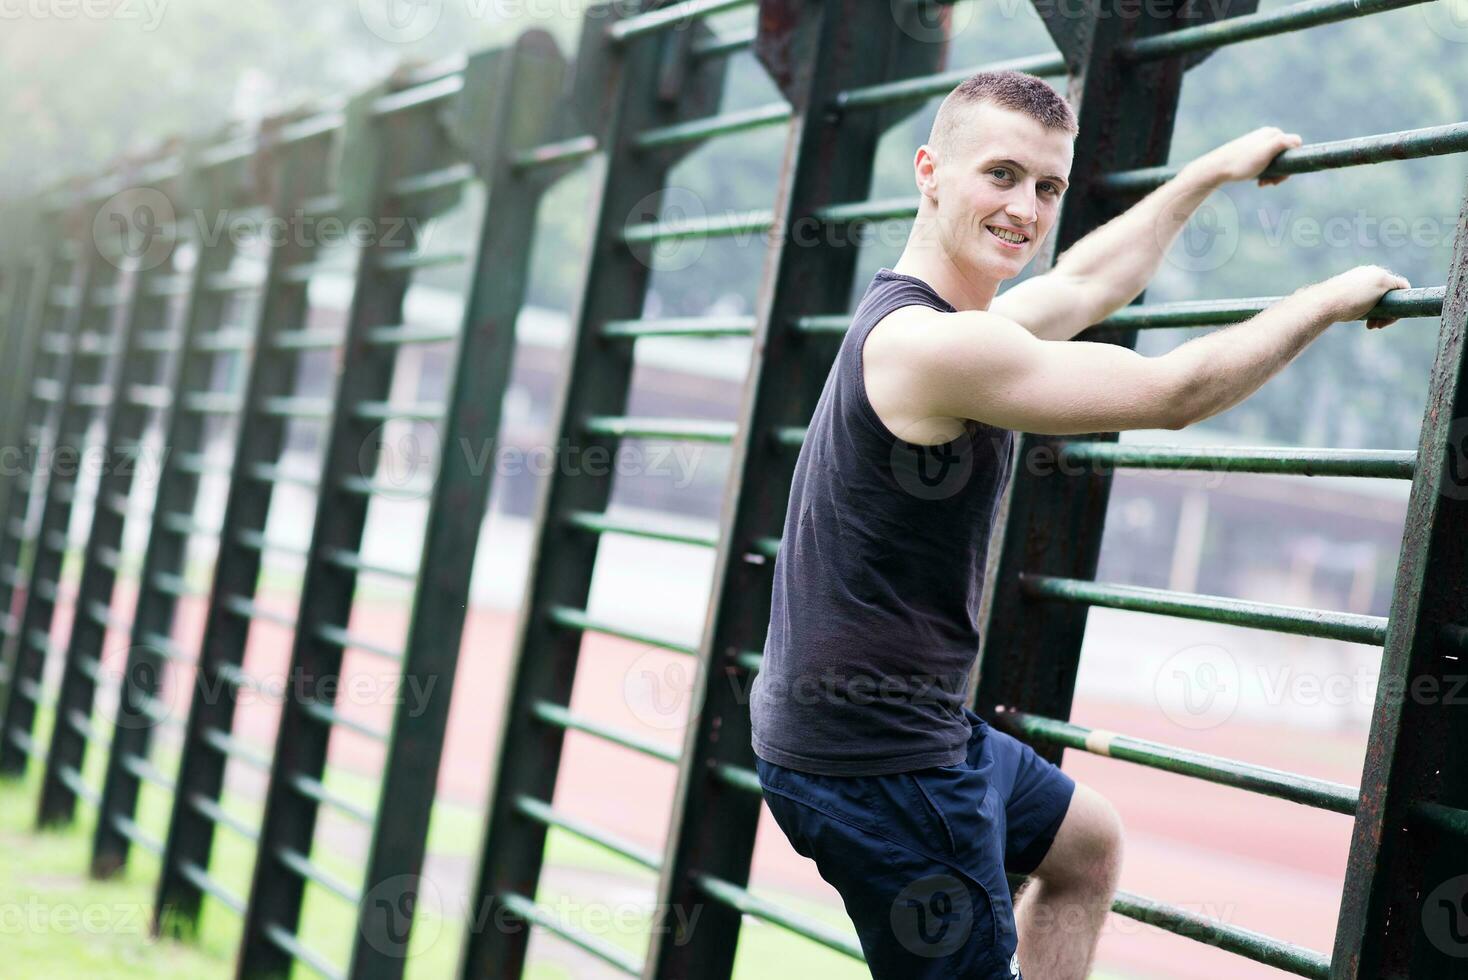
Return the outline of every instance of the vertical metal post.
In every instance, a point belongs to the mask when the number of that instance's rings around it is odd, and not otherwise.
[[[240,950],[239,978],[283,976],[304,947],[294,935],[299,923],[320,801],[299,788],[303,781],[318,787],[325,771],[331,733],[345,720],[333,708],[345,647],[363,647],[363,639],[348,633],[377,457],[363,459],[382,417],[395,417],[393,406],[377,411],[389,394],[400,344],[374,340],[376,330],[402,321],[404,298],[417,257],[408,249],[416,243],[383,235],[361,251],[330,430],[328,434],[288,673]],[[450,130],[436,103],[388,114],[374,111],[368,99],[348,121],[348,127],[359,127],[353,159],[372,154],[371,170],[354,178],[364,189],[365,212],[379,228],[410,227],[456,200],[458,195],[404,193],[395,188],[419,183],[424,174],[442,174],[466,146],[478,150],[491,135],[476,125]],[[404,766],[420,766],[436,754],[435,737],[426,729],[359,732],[384,740],[390,758],[397,757],[395,779],[405,780]],[[417,807],[425,835],[435,776],[431,770],[421,796],[403,797],[384,787],[381,798],[383,817],[405,807]],[[462,86],[503,83],[498,73],[513,59],[508,52],[494,51],[474,59],[472,73],[461,77]],[[447,676],[433,681],[444,688],[433,716],[446,721],[458,632],[445,639]],[[472,413],[496,416],[500,392],[479,387],[484,379],[474,377]],[[389,849],[422,847],[421,843],[388,839],[379,845]],[[424,563],[418,582],[446,571]],[[470,329],[481,337],[500,325],[471,324]],[[402,968],[402,958],[391,956],[375,965]],[[455,459],[459,450],[445,442],[443,459]],[[511,324],[494,342],[504,344],[513,332]],[[480,92],[468,98],[498,98],[500,92]],[[473,543],[457,522],[452,533]],[[473,108],[493,119],[482,103]],[[467,590],[468,567],[459,588]],[[372,904],[358,892],[358,903]]]
[[[39,527],[30,564],[28,588],[15,635],[15,651],[3,716],[4,739],[0,739],[0,773],[22,775],[30,756],[39,751],[32,738],[33,725],[43,697],[42,684],[45,665],[55,652],[50,633],[68,538],[72,506],[83,467],[89,423],[96,407],[102,405],[109,366],[118,350],[111,322],[112,307],[98,299],[110,295],[122,279],[118,256],[104,255],[91,229],[89,192],[83,192],[80,217],[88,233],[79,236],[81,275],[67,318],[68,367],[58,393],[57,421]]]
[[[1004,502],[999,555],[990,564],[991,579],[986,585],[974,711],[991,720],[1000,705],[1068,719],[1088,608],[1084,604],[1037,603],[1023,593],[1021,578],[1026,573],[1093,579],[1096,572],[1112,481],[1111,470],[1072,475],[1061,472],[1039,474],[1023,463],[1053,449],[1058,437],[1022,433],[1018,440],[1018,457]],[[1092,192],[1091,182],[1107,172],[1166,162],[1184,66],[1179,58],[1137,65],[1113,57],[1114,48],[1127,39],[1161,33],[1172,27],[1172,19],[1121,14],[1116,0],[1105,0],[1079,23],[1046,4],[1040,10],[1072,70],[1071,101],[1079,116],[1080,130],[1075,146],[1072,191],[1054,233],[1056,254],[1127,207],[1129,201]],[[1137,330],[1118,331],[1114,342],[1134,348]],[[1117,433],[1065,437],[1116,442]],[[1061,749],[1037,745],[1037,750],[1058,763]]]
[[[118,341],[121,355],[103,415],[101,465],[69,640],[66,645],[55,720],[46,760],[37,818],[41,826],[72,819],[86,749],[93,734],[91,719],[105,638],[113,623],[111,608],[129,496],[141,457],[150,411],[164,406],[173,388],[154,385],[156,357],[167,352],[155,347],[150,351],[142,341],[147,328],[161,329],[168,319],[168,299],[155,294],[154,285],[172,273],[171,260],[178,241],[177,228],[153,229],[164,235],[163,245],[155,249],[147,241],[126,292],[115,295],[116,302],[125,303]],[[174,177],[155,182],[140,178],[133,190],[160,193],[173,189]],[[134,201],[128,207],[148,207]]]
[[[299,331],[306,314],[310,263],[321,243],[311,236],[286,235],[270,249],[265,282],[254,331],[256,351],[249,370],[201,646],[155,902],[154,930],[179,935],[195,930],[204,892],[209,887],[230,905],[239,901],[211,884],[207,871],[215,824],[203,811],[220,796],[228,757],[245,758],[231,737],[237,691],[223,679],[224,669],[240,665],[255,608],[252,603],[261,565],[261,550],[248,542],[247,534],[263,535],[284,440],[285,422],[290,413],[301,414],[289,398],[298,350],[278,342],[281,337]],[[336,130],[323,128],[309,135],[288,140],[282,135],[266,151],[281,154],[272,192],[272,214],[289,220],[310,199],[325,192]],[[364,112],[360,99],[354,115]]]
[[[4,628],[3,660],[7,670],[3,691],[8,689],[20,647],[18,641],[19,617],[13,613],[16,600],[34,587],[27,574],[34,557],[32,501],[45,488],[45,470],[50,458],[57,402],[70,367],[71,331],[80,320],[73,313],[82,274],[79,213],[73,210],[72,194],[55,194],[44,204],[24,314],[27,329],[33,332],[29,370],[15,398],[23,407],[18,419],[17,447],[23,444],[16,475],[6,481],[9,486],[0,534],[0,626]],[[9,742],[15,737],[22,748],[31,745],[27,732],[12,737],[8,729],[0,729],[0,741]]]
[[[710,896],[701,883],[709,879],[742,887],[747,882],[760,805],[751,746],[747,695],[769,622],[772,545],[780,538],[795,461],[794,447],[778,433],[807,425],[839,347],[840,334],[803,332],[800,317],[846,311],[859,252],[849,228],[825,228],[816,213],[824,207],[863,200],[869,194],[876,147],[885,129],[899,120],[893,112],[837,111],[837,97],[843,90],[936,71],[945,60],[946,44],[917,39],[929,34],[893,18],[919,15],[916,4],[894,15],[895,8],[851,0],[839,3],[763,3],[756,52],[795,109],[775,211],[778,236],[768,254],[758,303],[756,341],[728,480],[709,616],[700,648],[694,712],[690,718],[661,879],[650,955],[645,978],[729,977],[738,940],[741,911]]]
[[[525,294],[537,211],[543,194],[566,168],[516,165],[516,151],[546,142],[568,114],[560,100],[568,67],[550,34],[534,30],[522,35],[511,50],[478,54],[467,63],[458,132],[490,194],[481,219],[473,277],[465,305],[443,433],[440,466],[432,493],[404,657],[405,688],[429,692],[415,712],[406,698],[398,703],[382,779],[379,807],[368,854],[348,976],[376,980],[401,977],[407,960],[409,938],[466,614],[479,528],[484,518],[495,469],[475,467],[495,441],[514,348],[514,324]]]
[[[43,282],[52,257],[49,245],[45,244],[54,233],[54,223],[39,220],[43,209],[39,201],[28,202],[20,214],[13,213],[4,248],[6,269],[0,306],[4,316],[0,350],[0,364],[6,365],[3,400],[0,404],[0,450],[7,455],[0,459],[0,516],[7,513],[10,492],[24,470],[20,450],[24,437],[23,426],[29,390],[25,380],[34,377],[38,324],[31,316],[31,290],[37,282]],[[8,603],[0,602],[0,612],[8,611]]]
[[[610,456],[614,439],[587,431],[587,420],[593,415],[616,415],[625,410],[633,363],[631,344],[602,336],[601,324],[640,316],[651,268],[647,248],[626,242],[621,234],[626,223],[656,210],[665,180],[679,153],[640,154],[633,139],[639,131],[708,114],[717,106],[725,68],[721,58],[690,63],[676,85],[663,85],[686,59],[685,35],[657,32],[617,41],[607,32],[626,5],[609,4],[588,10],[577,58],[577,89],[587,97],[582,117],[594,121],[607,158],[591,200],[595,220],[590,261],[580,292],[554,431],[557,464],[537,505],[535,552],[517,634],[515,665],[498,750],[488,823],[470,902],[471,916],[458,974],[464,978],[521,976],[530,927],[505,900],[510,894],[533,900],[542,862],[546,827],[519,812],[520,798],[549,801],[556,779],[565,731],[541,719],[541,705],[567,705],[583,635],[551,619],[552,607],[585,608],[599,539],[569,522],[572,511],[604,512],[611,488],[611,473],[567,465],[568,453],[599,447]],[[508,915],[518,928],[500,928],[495,924]]]
[[[178,349],[167,384],[174,394],[167,412],[161,464],[129,632],[129,644],[116,697],[112,742],[104,775],[92,847],[91,874],[108,878],[126,866],[132,839],[126,832],[136,812],[140,783],[135,762],[149,757],[155,727],[182,727],[183,719],[172,717],[157,697],[170,662],[191,668],[194,659],[171,641],[191,527],[179,518],[193,514],[205,465],[207,417],[189,406],[191,397],[211,395],[215,363],[221,352],[218,336],[237,290],[219,288],[238,251],[231,234],[207,236],[198,227],[195,260],[191,271],[143,283],[140,289],[163,300],[184,298],[177,339],[157,337],[158,350],[175,341]],[[269,176],[271,155],[213,159],[209,143],[189,151],[178,203],[191,207],[202,222],[218,225],[221,218],[234,216],[240,206],[259,202]],[[252,333],[244,330],[238,353],[251,358]]]
[[[1465,337],[1468,333],[1468,199],[1466,195],[1458,221],[1430,384],[1394,589],[1332,960],[1332,976],[1344,980],[1461,978],[1468,949],[1468,763],[1460,749],[1468,735],[1468,629],[1468,557],[1462,543],[1468,539],[1468,466],[1463,458],[1468,421],[1468,380],[1465,376]]]

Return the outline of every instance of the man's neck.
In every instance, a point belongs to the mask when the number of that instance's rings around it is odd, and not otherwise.
[[[987,310],[997,294],[999,282],[958,266],[944,249],[934,246],[920,247],[910,239],[898,261],[891,267],[894,272],[914,277],[925,282],[958,311]],[[915,228],[913,237],[918,237]]]

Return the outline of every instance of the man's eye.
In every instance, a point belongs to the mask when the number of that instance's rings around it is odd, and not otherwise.
[[[998,174],[1003,173],[1007,174],[1008,172],[1007,168],[996,168],[990,171],[991,174]],[[1000,179],[1008,179],[1007,177]]]

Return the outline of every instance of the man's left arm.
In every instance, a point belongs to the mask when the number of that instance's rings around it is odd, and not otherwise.
[[[1020,323],[1043,340],[1067,340],[1132,302],[1151,280],[1173,240],[1208,195],[1228,181],[1257,179],[1261,187],[1282,182],[1287,175],[1258,177],[1281,152],[1301,146],[1301,137],[1265,126],[1225,144],[1185,165],[1178,174],[1122,213],[1081,238],[1059,256],[1051,270],[1017,284],[995,299],[990,309]]]

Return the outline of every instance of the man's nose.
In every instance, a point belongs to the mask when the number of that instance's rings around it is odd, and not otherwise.
[[[1007,203],[1006,212],[1015,223],[1023,226],[1031,224],[1037,220],[1037,207],[1034,192],[1027,188],[1021,188],[1011,195]]]

